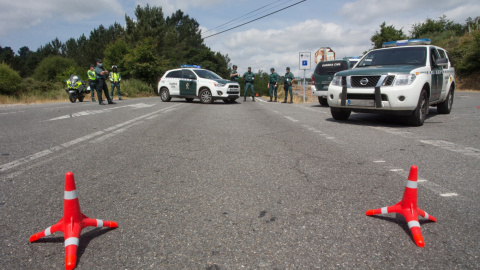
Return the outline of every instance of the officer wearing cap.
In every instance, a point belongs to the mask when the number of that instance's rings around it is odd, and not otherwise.
[[[230,80],[233,81],[238,82],[239,80],[239,75],[237,70],[237,66],[235,65],[233,65],[233,69],[230,75]]]
[[[252,101],[255,102],[254,95],[254,83],[255,75],[252,71],[251,73],[251,67],[248,67],[248,71],[244,73],[243,78],[245,81],[244,102],[246,99],[247,93],[249,88],[251,89]]]
[[[87,72],[89,84],[91,92],[91,99],[93,103],[95,101],[94,94],[96,90],[96,86],[95,82],[96,80],[95,65],[91,63],[90,68]]]
[[[102,95],[101,91],[103,90],[106,98],[108,102],[108,104],[116,104],[109,98],[108,87],[106,81],[108,75],[108,71],[103,67],[102,59],[98,59],[96,69],[95,67],[96,78],[97,96],[99,101],[99,105],[105,105],[102,99]]]
[[[275,99],[274,102],[277,102],[277,87],[279,79],[279,77],[274,68],[273,67],[270,69],[271,73],[269,76],[269,81],[267,87],[269,88],[270,96],[270,100],[267,102],[272,102],[272,98],[274,95]]]
[[[112,67],[112,72],[109,73],[109,79],[111,83],[110,99],[113,100],[113,97],[114,89],[117,88],[118,95],[118,99],[121,100],[122,100],[120,90],[120,86],[121,76],[119,72],[117,71],[117,67],[118,66],[114,65]]]
[[[281,103],[287,103],[288,92],[290,95],[290,102],[288,103],[293,103],[292,84],[294,82],[295,78],[293,74],[293,73],[290,72],[290,68],[288,66],[286,69],[286,73],[284,79],[284,80],[285,100]]]

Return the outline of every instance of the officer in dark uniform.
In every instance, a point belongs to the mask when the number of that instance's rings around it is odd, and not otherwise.
[[[251,67],[248,67],[248,71],[244,73],[243,78],[245,81],[244,100],[245,102],[246,100],[247,93],[249,88],[251,89],[252,101],[255,102],[254,93],[254,83],[255,75],[252,71],[251,73]]]
[[[237,70],[237,66],[235,65],[233,65],[233,69],[230,75],[230,80],[233,81],[238,82],[239,80],[239,74]]]
[[[274,95],[275,99],[274,102],[277,102],[277,87],[279,79],[279,77],[274,68],[272,68],[270,69],[271,73],[269,76],[269,82],[267,86],[269,88],[270,94],[270,98],[269,102],[272,102],[272,98]]]
[[[288,66],[286,69],[286,73],[284,77],[284,82],[285,98],[283,102],[281,103],[287,103],[287,98],[289,93],[290,95],[290,102],[288,103],[293,103],[292,85],[295,80],[295,78],[292,72],[290,72],[290,68]]]
[[[96,80],[97,94],[99,102],[99,105],[106,105],[103,103],[102,96],[102,89],[108,102],[108,104],[116,104],[109,98],[108,87],[106,81],[108,75],[108,71],[103,67],[102,59],[98,59],[97,61],[97,65],[95,69],[96,76]]]

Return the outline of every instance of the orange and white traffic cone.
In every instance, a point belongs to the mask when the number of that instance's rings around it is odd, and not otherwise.
[[[64,234],[65,244],[65,270],[75,269],[77,256],[77,248],[79,244],[79,239],[82,229],[90,226],[99,227],[118,228],[118,223],[111,221],[104,221],[96,219],[91,219],[84,215],[81,211],[75,185],[74,176],[72,172],[67,172],[65,178],[64,205],[63,216],[60,221],[44,230],[35,234],[30,237],[30,242],[34,242],[43,237],[54,233],[61,230]]]
[[[413,165],[410,170],[409,176],[407,182],[402,200],[396,204],[392,206],[383,207],[383,208],[367,210],[366,213],[367,216],[382,214],[392,213],[396,213],[400,214],[404,216],[407,222],[409,228],[412,233],[413,238],[418,247],[424,247],[425,244],[421,233],[420,226],[418,219],[418,215],[426,218],[429,220],[436,222],[438,220],[424,211],[417,206],[417,184],[418,170],[417,166]]]

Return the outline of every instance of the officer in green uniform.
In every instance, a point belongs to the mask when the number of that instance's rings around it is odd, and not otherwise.
[[[93,103],[95,101],[94,94],[96,90],[96,86],[95,82],[96,80],[95,65],[91,64],[90,67],[90,68],[87,72],[89,84],[91,92],[91,99]]]
[[[243,78],[245,81],[244,102],[245,100],[246,102],[246,98],[249,87],[251,90],[252,101],[255,102],[254,95],[254,83],[255,75],[252,71],[251,73],[251,67],[248,67],[248,71],[244,73]]]
[[[116,104],[109,98],[108,87],[106,81],[108,75],[108,71],[103,67],[102,59],[98,59],[96,69],[95,67],[96,78],[97,96],[99,101],[99,105],[106,105],[103,103],[102,96],[102,89],[108,102],[108,104]]]
[[[239,80],[239,75],[237,70],[237,66],[235,65],[233,65],[233,69],[230,75],[230,80],[233,81],[238,82]]]
[[[269,88],[270,96],[270,100],[267,102],[272,102],[272,98],[274,95],[275,99],[274,102],[277,102],[277,87],[279,79],[279,77],[274,68],[272,68],[270,69],[271,73],[269,76],[269,82],[267,86]]]
[[[287,103],[288,92],[290,95],[290,103],[293,103],[292,84],[294,82],[295,78],[293,74],[293,73],[290,72],[290,68],[288,66],[286,69],[286,73],[284,79],[284,80],[285,100],[281,103]]]
[[[120,86],[121,76],[119,72],[117,71],[117,67],[118,66],[114,65],[112,67],[112,72],[109,73],[109,79],[111,83],[110,99],[113,100],[113,97],[114,89],[117,88],[118,96],[119,100],[122,100],[120,90]]]

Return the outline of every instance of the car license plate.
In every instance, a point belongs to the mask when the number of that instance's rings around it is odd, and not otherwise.
[[[374,100],[359,100],[354,99],[350,100],[347,100],[347,106],[351,106],[366,107],[374,107],[375,105],[375,104]]]

